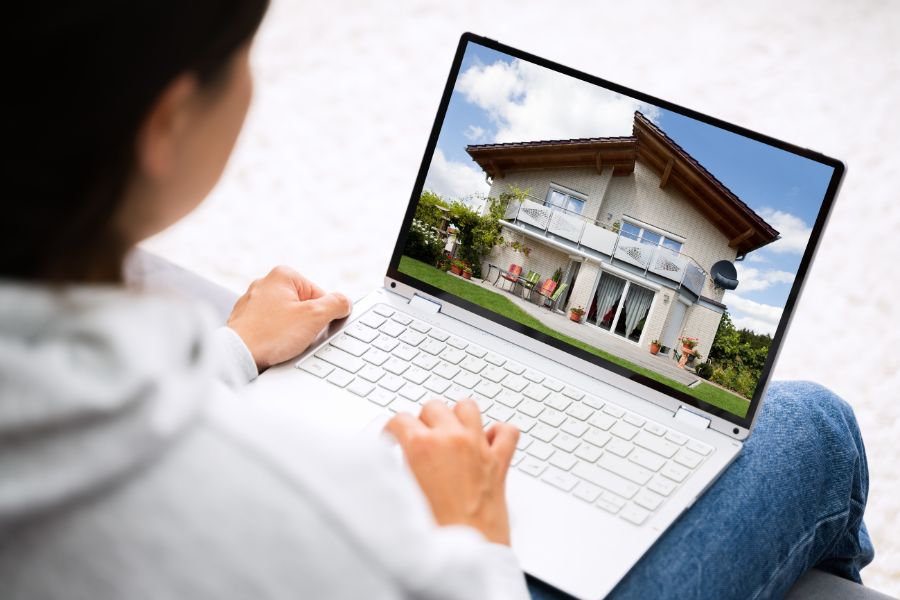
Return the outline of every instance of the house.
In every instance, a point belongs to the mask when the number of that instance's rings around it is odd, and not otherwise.
[[[495,247],[484,263],[506,266],[515,263],[548,279],[560,268],[567,288],[557,307],[562,312],[577,305],[585,308],[587,326],[597,328],[597,336],[613,335],[643,346],[658,338],[665,353],[676,347],[681,336],[698,337],[697,351],[707,357],[725,307],[723,300],[724,289],[715,284],[709,272],[717,261],[734,261],[779,238],[779,233],[639,111],[634,113],[632,136],[470,145],[466,151],[490,178],[492,198],[515,186],[528,192],[524,202],[511,201],[501,222],[505,244]],[[527,258],[520,250],[523,246],[529,249]]]

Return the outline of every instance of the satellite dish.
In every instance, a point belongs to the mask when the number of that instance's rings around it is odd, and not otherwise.
[[[730,261],[726,260],[722,260],[717,262],[712,266],[710,274],[716,286],[728,290],[734,290],[738,285],[737,273],[734,264]]]

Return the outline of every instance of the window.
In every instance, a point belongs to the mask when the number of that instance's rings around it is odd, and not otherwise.
[[[577,214],[581,214],[585,204],[585,200],[570,194],[551,188],[548,193],[546,204],[549,206],[556,207]]]
[[[630,222],[624,221],[621,226],[621,235],[628,238],[648,245],[657,246],[662,246],[675,252],[680,252],[683,246],[682,242],[676,240],[665,236],[665,235]]]

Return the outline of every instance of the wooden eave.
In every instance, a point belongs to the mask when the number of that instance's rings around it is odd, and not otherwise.
[[[623,175],[633,172],[636,153],[635,139],[630,137],[575,140],[565,140],[524,143],[496,144],[468,146],[466,150],[476,163],[489,175],[494,178],[502,178],[507,172],[537,169],[575,167],[591,167],[600,172],[607,168],[613,168],[613,175]]]

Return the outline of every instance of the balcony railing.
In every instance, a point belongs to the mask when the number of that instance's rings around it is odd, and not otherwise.
[[[575,244],[577,248],[587,248],[637,267],[675,282],[700,296],[706,279],[706,271],[691,257],[662,246],[646,244],[613,231],[592,220],[570,211],[536,201],[527,199],[520,203],[510,202],[503,220],[527,224],[557,238],[562,238]]]

